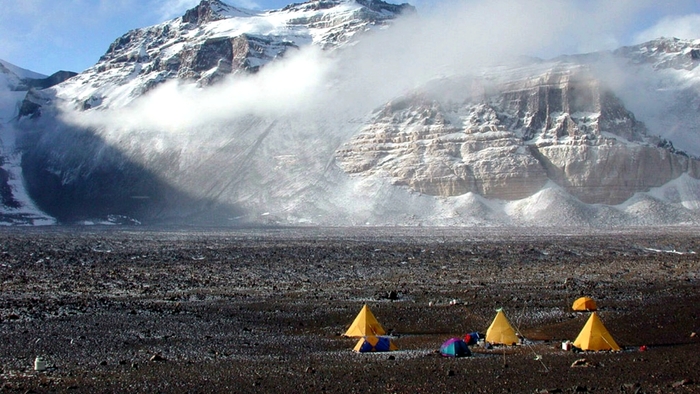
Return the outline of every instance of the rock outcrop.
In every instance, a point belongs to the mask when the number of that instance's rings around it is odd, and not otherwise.
[[[568,64],[559,64],[538,75],[527,74],[527,78],[511,79],[523,71],[491,75],[486,79],[470,79],[457,82],[441,81],[412,97],[391,102],[378,112],[361,132],[337,151],[338,163],[348,173],[357,176],[382,176],[418,192],[445,197],[473,193],[489,198],[515,200],[532,195],[551,180],[585,203],[618,204],[643,191],[663,185],[685,173],[698,178],[698,161],[676,150],[666,141],[650,135],[642,123],[584,67]],[[458,101],[446,101],[440,97],[456,98],[462,92]]]
[[[26,78],[23,80],[27,88],[40,89],[46,89],[61,83],[77,75],[77,73],[69,71],[62,70],[57,72],[56,72],[48,77],[40,79]]]
[[[196,25],[200,25],[209,22],[225,19],[232,16],[239,15],[250,15],[250,13],[228,5],[218,0],[202,0],[200,4],[186,12],[181,19],[183,23],[191,23]]]

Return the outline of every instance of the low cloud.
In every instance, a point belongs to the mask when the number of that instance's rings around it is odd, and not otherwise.
[[[447,0],[421,14],[406,16],[389,29],[375,31],[362,38],[357,45],[333,52],[307,47],[283,60],[273,62],[254,75],[235,75],[218,84],[203,89],[191,84],[175,82],[166,83],[125,108],[68,115],[70,121],[99,128],[103,127],[120,130],[139,129],[169,130],[174,132],[251,115],[274,117],[292,113],[334,120],[335,116],[363,117],[371,110],[396,97],[420,87],[430,80],[444,76],[480,73],[484,67],[507,63],[523,55],[548,57],[570,52],[605,49],[617,43],[616,37],[633,23],[635,16],[649,9],[649,1],[621,0],[611,7],[608,1],[564,2],[537,0],[516,3],[505,0],[475,1],[451,1]],[[185,7],[189,0],[173,0],[168,3],[173,7]]]
[[[251,10],[255,10],[260,9],[262,8],[260,4],[258,2],[250,0],[238,0],[231,3],[234,4],[232,5],[239,7]]]
[[[209,124],[216,124],[249,115],[264,116],[276,116],[307,111],[318,107],[327,100],[326,91],[329,72],[334,61],[318,48],[308,48],[303,51],[291,54],[284,60],[272,63],[256,74],[231,77],[215,85],[202,88],[194,84],[169,81],[123,108],[81,113],[65,109],[64,116],[66,121],[86,127],[113,130],[153,130],[177,132],[189,130]]]
[[[168,20],[183,15],[185,11],[194,7],[201,1],[199,0],[167,0],[161,2],[159,10],[160,15],[162,20]]]

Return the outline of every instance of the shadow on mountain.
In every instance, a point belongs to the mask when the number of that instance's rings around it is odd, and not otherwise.
[[[125,155],[93,132],[65,127],[48,132],[35,132],[25,136],[23,141],[24,151],[21,164],[27,191],[39,208],[57,219],[62,225],[86,221],[104,220],[119,224],[141,223],[146,224],[189,224],[232,225],[231,218],[243,216],[241,210],[209,199],[197,198],[171,185],[155,173]],[[158,162],[158,168],[165,166],[177,166],[177,153],[150,158]]]
[[[0,204],[5,207],[15,209],[20,207],[20,203],[14,198],[11,188],[9,184],[10,177],[7,171],[0,167]],[[3,165],[4,158],[0,157],[0,165]]]
[[[54,86],[67,80],[77,75],[77,72],[65,71],[62,70],[55,73],[48,77],[39,79],[33,78],[26,78],[22,79],[22,84],[15,89],[23,92],[30,89],[45,89]]]

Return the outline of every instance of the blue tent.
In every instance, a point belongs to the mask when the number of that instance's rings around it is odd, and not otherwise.
[[[394,351],[398,349],[393,343],[389,337],[383,336],[367,336],[361,338],[356,345],[354,349],[357,352],[379,352]]]
[[[451,338],[443,343],[440,349],[440,353],[444,356],[449,357],[464,357],[471,356],[471,352],[468,347],[466,343],[462,339],[458,338]]]

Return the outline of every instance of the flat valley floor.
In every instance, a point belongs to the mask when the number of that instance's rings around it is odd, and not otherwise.
[[[205,392],[372,393],[461,392],[477,393],[592,392],[599,393],[700,392],[700,233],[697,228],[557,229],[310,228],[242,230],[60,227],[56,228],[0,228],[0,392]],[[445,359],[436,352],[443,341],[473,331],[485,332],[500,307],[524,336],[526,345],[491,349],[473,348],[473,358]],[[561,341],[574,340],[590,315],[570,311],[573,300],[585,294],[598,301],[600,318],[624,351],[613,353],[563,352]],[[400,349],[390,353],[357,354],[351,350],[357,340],[340,336],[366,302]],[[37,355],[45,359],[49,369],[37,373],[32,366]],[[571,366],[581,358],[583,366]]]

